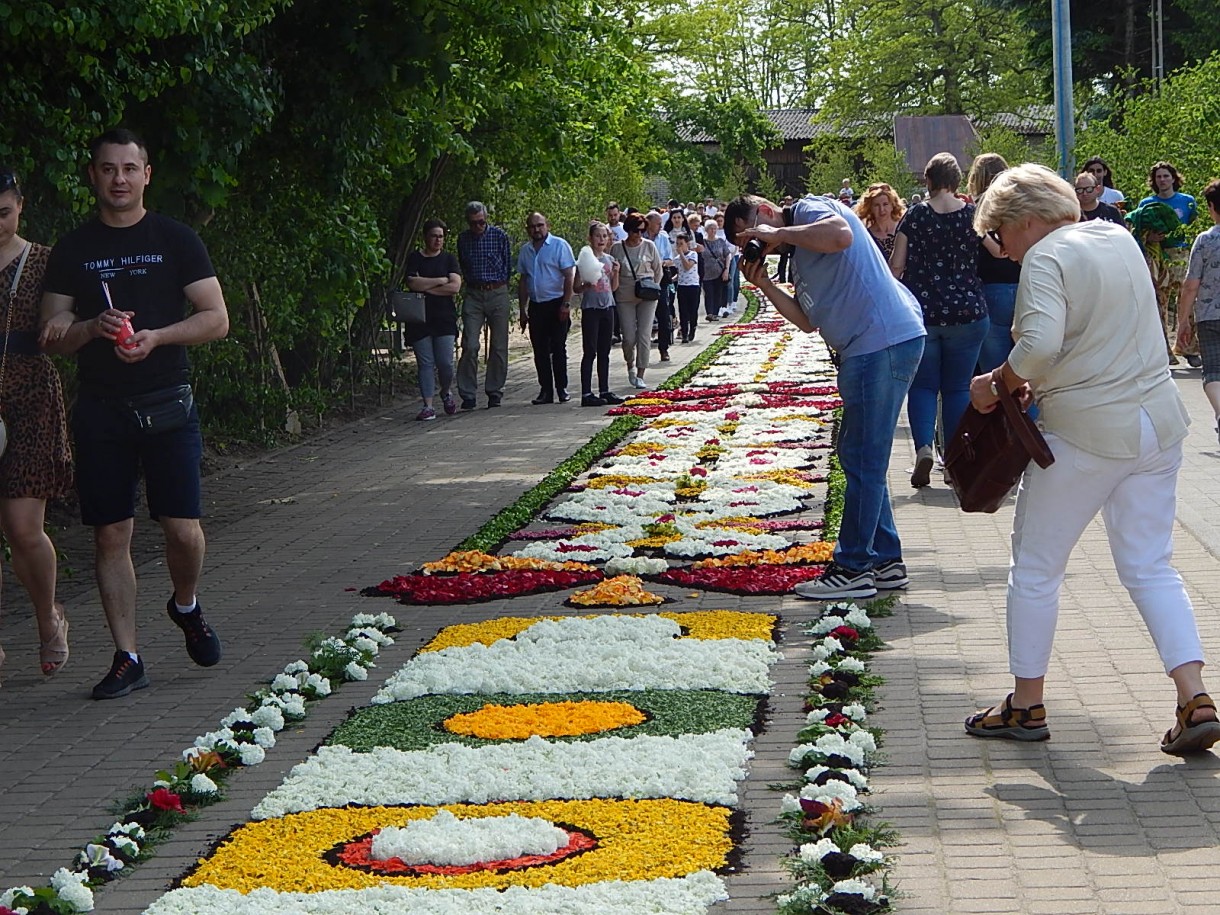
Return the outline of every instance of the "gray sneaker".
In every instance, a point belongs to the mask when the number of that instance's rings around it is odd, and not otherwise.
[[[927,445],[918,449],[914,469],[911,476],[911,485],[915,488],[922,488],[930,485],[930,475],[935,462],[934,451],[932,445]]]
[[[875,585],[878,590],[894,590],[906,588],[910,582],[905,564],[900,560],[891,560],[875,567],[873,571]]]
[[[856,572],[847,569],[831,561],[819,579],[798,583],[793,590],[797,596],[810,600],[866,599],[876,596],[878,590],[872,569]]]

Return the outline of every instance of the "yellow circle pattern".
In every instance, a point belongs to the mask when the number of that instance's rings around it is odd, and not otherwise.
[[[532,736],[549,737],[565,737],[593,734],[642,723],[648,718],[631,704],[622,702],[565,701],[558,702],[502,706],[489,704],[476,711],[454,715],[443,722],[444,728],[452,733],[485,739],[526,739]]]
[[[643,880],[683,876],[699,870],[723,868],[731,849],[730,810],[686,801],[660,799],[515,802],[483,805],[445,805],[458,818],[517,815],[544,818],[584,830],[597,838],[599,847],[557,863],[504,873],[480,872],[456,875],[388,876],[330,863],[322,857],[329,849],[386,826],[404,826],[412,820],[430,818],[441,808],[429,806],[352,808],[325,808],[240,826],[183,884],[187,886],[209,885],[246,893],[265,887],[281,892],[308,893],[342,889],[365,889],[390,884],[416,888],[447,889],[538,887],[548,883],[570,886],[613,880]]]

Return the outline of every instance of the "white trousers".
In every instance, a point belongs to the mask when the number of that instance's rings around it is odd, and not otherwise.
[[[1204,660],[1192,607],[1181,578],[1171,564],[1177,476],[1182,460],[1182,442],[1161,451],[1149,416],[1141,412],[1141,454],[1135,459],[1109,459],[1092,455],[1051,434],[1045,435],[1056,460],[1047,470],[1031,463],[1018,486],[1007,597],[1007,619],[1011,674],[1021,678],[1041,678],[1047,672],[1058,614],[1060,590],[1069,556],[1088,523],[1101,511],[1116,569],[1151,634],[1167,673],[1183,663]]]
[[[652,327],[657,307],[657,301],[639,300],[633,303],[618,302],[616,306],[619,318],[623,352],[627,368],[629,374],[642,373],[649,367]]]

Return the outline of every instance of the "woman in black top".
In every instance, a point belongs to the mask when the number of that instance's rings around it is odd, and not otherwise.
[[[448,227],[441,220],[433,219],[424,223],[424,250],[411,253],[407,263],[407,283],[410,291],[425,293],[425,322],[421,324],[405,324],[404,340],[411,345],[416,356],[419,375],[419,384],[423,407],[415,418],[421,422],[437,418],[432,402],[436,392],[438,374],[444,412],[449,415],[456,413],[457,407],[453,394],[455,341],[457,333],[456,307],[454,297],[461,287],[460,269],[455,255],[442,251]]]

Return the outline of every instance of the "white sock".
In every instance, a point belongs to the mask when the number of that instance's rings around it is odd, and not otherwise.
[[[140,656],[136,653],[128,652],[124,652],[132,661],[136,663],[140,663]]]
[[[194,612],[198,610],[197,597],[192,595],[192,600],[190,604],[185,606],[178,603],[175,598],[175,607],[178,612],[182,614],[186,614]]]

